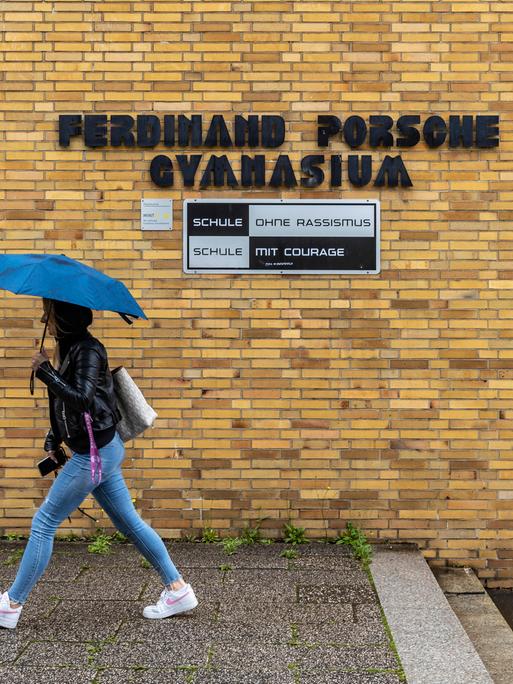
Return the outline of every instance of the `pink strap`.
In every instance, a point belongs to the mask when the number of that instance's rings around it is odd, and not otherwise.
[[[102,466],[101,457],[95,441],[92,426],[92,420],[91,416],[88,412],[84,412],[84,419],[89,437],[90,449],[91,478],[93,483],[100,484],[102,477]]]

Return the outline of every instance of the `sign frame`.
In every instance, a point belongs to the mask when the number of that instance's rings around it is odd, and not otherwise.
[[[381,269],[380,252],[380,236],[381,232],[380,219],[380,201],[376,199],[345,199],[341,200],[297,199],[282,199],[278,198],[272,199],[195,198],[195,199],[183,199],[183,271],[187,274],[236,274],[263,275],[271,274],[292,275],[308,274],[327,275],[339,274],[344,275],[378,275]],[[195,204],[208,204],[283,205],[321,205],[374,206],[374,231],[375,253],[375,269],[295,269],[263,268],[259,269],[249,268],[233,268],[193,267],[189,266],[190,246],[188,227],[188,207]]]

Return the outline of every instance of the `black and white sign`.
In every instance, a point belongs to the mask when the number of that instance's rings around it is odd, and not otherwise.
[[[201,200],[184,200],[184,271],[188,273],[355,273],[374,274],[380,271],[379,254],[380,217],[378,200],[350,200],[328,201],[296,200]]]

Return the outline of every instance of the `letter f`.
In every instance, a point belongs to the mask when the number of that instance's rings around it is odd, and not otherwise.
[[[80,135],[81,131],[82,117],[81,115],[59,115],[59,145],[66,147],[69,146],[71,136]]]

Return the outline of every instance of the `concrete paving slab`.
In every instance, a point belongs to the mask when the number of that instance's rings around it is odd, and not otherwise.
[[[56,542],[54,546],[54,550],[51,562],[56,562],[59,566],[62,562],[82,564],[93,570],[100,569],[122,568],[128,571],[138,572],[145,569],[141,567],[142,556],[132,544],[118,543],[111,544],[109,552],[100,554],[89,552],[88,549],[90,542]]]
[[[225,670],[221,670],[199,671],[194,681],[194,684],[295,684],[297,680],[289,669],[283,669],[279,671],[271,672],[243,673],[231,670],[230,668]]]
[[[54,556],[50,562],[45,575],[54,582],[68,582],[73,581],[86,572],[89,567],[90,561],[87,559],[85,563],[82,557],[78,556],[72,557],[65,556],[58,558]]]
[[[334,623],[315,624],[315,630],[313,625],[304,625],[298,624],[294,633],[297,637],[299,643],[307,645],[326,645],[344,647],[357,647],[377,645],[387,646],[388,637],[382,624],[372,626],[333,622]]]
[[[114,573],[104,568],[92,574],[81,575],[76,581],[62,582],[46,581],[50,576],[47,572],[34,590],[38,596],[42,594],[51,595],[63,599],[86,598],[99,601],[118,600],[123,596],[127,600],[137,600],[140,596],[147,581],[137,574],[130,573],[121,568]]]
[[[149,668],[126,669],[124,668],[117,669],[113,668],[106,670],[99,670],[94,684],[191,684],[191,680],[196,684],[197,678],[192,679],[195,671],[187,670],[182,670],[172,667],[168,667],[163,669]]]
[[[357,622],[371,626],[375,624],[383,624],[380,606],[376,603],[366,602],[368,603],[353,603],[354,609],[355,619]]]
[[[235,628],[234,623],[214,624],[210,627],[210,636],[212,644],[235,643],[245,643],[249,641],[260,642],[263,644],[286,645],[291,639],[291,629],[287,623],[276,623],[268,620],[267,622],[238,622]]]
[[[229,563],[233,556],[229,556],[223,551],[222,547],[216,544],[208,544],[177,542],[179,543],[167,543],[166,545],[174,564],[180,572],[182,568],[217,568],[222,564]],[[201,552],[197,551],[201,548]]]
[[[212,624],[211,620],[198,620],[198,614],[195,610],[186,614],[178,615],[165,620],[147,620],[142,617],[142,610],[130,621],[122,625],[117,634],[115,643],[133,643],[146,644],[151,647],[152,643],[163,643],[168,640],[179,641],[183,639],[200,644],[211,641]]]
[[[263,545],[240,546],[235,554],[229,555],[224,552],[221,547],[211,548],[204,544],[208,549],[207,555],[202,553],[201,558],[202,563],[207,559],[211,562],[219,562],[219,564],[229,564],[236,568],[267,568],[284,569],[288,567],[288,559],[280,557],[280,553],[284,549],[284,545],[279,544]],[[194,554],[194,548],[199,545],[195,544],[176,543],[178,544],[168,545],[168,549],[175,565],[179,567],[187,567],[199,561],[198,556]]]
[[[125,601],[107,601],[100,603],[89,600],[79,600],[75,601],[65,600],[60,602],[52,613],[50,619],[44,616],[28,620],[24,614],[25,628],[30,639],[37,640],[43,635],[46,640],[58,642],[64,633],[67,641],[83,643],[89,640],[103,640],[117,633],[124,619],[128,618],[133,610],[130,604]]]
[[[12,630],[0,630],[0,666],[10,665],[16,661],[16,660],[29,644],[29,639],[26,634]]]
[[[89,667],[89,655],[86,643],[74,643],[61,640],[57,643],[54,641],[46,641],[30,642],[15,661],[16,666],[47,668],[51,663],[52,667],[83,668]],[[95,635],[91,635],[93,639]]]
[[[242,672],[251,672],[280,670],[283,664],[295,663],[302,672],[324,671],[326,668],[350,670],[383,669],[394,669],[398,666],[395,657],[388,647],[375,646],[355,648],[323,646],[314,647],[275,645],[261,642],[229,643],[212,644],[210,664],[213,668],[232,669]]]
[[[284,607],[284,618],[290,622],[301,625],[321,625],[334,622],[354,624],[356,619],[355,604],[348,602],[347,603],[327,604],[290,604]]]
[[[202,633],[207,637],[211,630],[216,616],[217,602],[200,601],[197,607],[193,611],[175,616],[165,620],[147,620],[142,617],[142,611],[147,602],[141,601],[139,602],[130,602],[128,606],[129,618],[123,621],[116,634],[117,640],[121,642],[126,642],[131,640],[140,641],[157,641],[169,638],[175,639],[179,633],[192,639],[197,635],[201,639]]]
[[[55,668],[47,667],[43,668],[29,667],[0,667],[0,681],[6,684],[92,684],[95,674],[94,670],[79,668]]]
[[[210,646],[210,639],[201,639],[197,636],[188,639],[175,632],[170,634],[165,639],[158,642],[142,641],[118,642],[114,644],[108,644],[96,655],[94,663],[97,667],[124,667],[131,668],[138,667],[159,668],[172,667],[203,666],[207,665]],[[173,629],[173,620],[169,624]]]
[[[409,684],[441,684],[447,682],[454,684],[494,684],[468,636],[452,610],[432,573],[419,551],[391,551],[378,546],[375,551],[371,569],[377,591],[396,644]]]
[[[327,582],[313,574],[311,582],[298,582],[297,587],[297,602],[301,604],[337,604],[351,602],[373,602],[375,599],[374,592],[369,584],[350,583],[346,580],[336,584],[332,575],[331,581]]]

